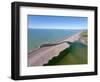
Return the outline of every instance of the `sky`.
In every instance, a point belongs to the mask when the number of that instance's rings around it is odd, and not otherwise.
[[[68,16],[49,16],[43,15],[45,16],[41,15],[28,15],[28,28],[37,29],[87,29],[88,25],[88,18],[86,17],[82,17]]]

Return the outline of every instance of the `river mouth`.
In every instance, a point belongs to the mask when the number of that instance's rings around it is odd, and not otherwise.
[[[50,60],[49,61],[46,65],[45,63],[44,66],[55,65],[71,65],[84,64],[88,64],[88,50],[87,45],[85,45],[79,41],[78,41],[71,43],[72,42],[67,42],[71,45],[69,46],[71,47],[67,48],[61,52],[60,52],[58,56],[53,58]]]

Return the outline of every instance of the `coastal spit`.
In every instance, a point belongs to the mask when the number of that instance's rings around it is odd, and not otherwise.
[[[70,42],[74,42],[80,39],[81,38],[80,33],[81,35],[82,31],[80,32],[75,34],[71,36],[64,40],[60,41],[56,43],[46,44],[41,45],[40,48],[39,48],[28,53],[28,66],[41,66],[47,63],[48,63],[48,61],[54,57],[59,55],[59,53],[65,49],[70,47],[70,46],[67,42],[67,41]]]

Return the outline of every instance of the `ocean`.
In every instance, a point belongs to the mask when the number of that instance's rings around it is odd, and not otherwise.
[[[63,40],[68,37],[79,32],[81,30],[77,30],[65,29],[28,29],[28,52],[32,51],[34,49],[39,48],[42,44],[51,43],[55,43],[55,42]]]

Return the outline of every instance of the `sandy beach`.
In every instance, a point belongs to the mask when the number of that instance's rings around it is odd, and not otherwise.
[[[67,42],[67,41],[70,42],[74,42],[80,39],[80,35],[82,32],[83,31],[80,32],[75,34],[69,37],[64,40],[60,41],[56,43],[50,44],[47,46],[48,45],[44,45],[39,48],[28,53],[28,66],[41,66],[47,63],[48,63],[48,61],[54,57],[59,55],[59,53],[65,49],[70,47],[70,46]]]

